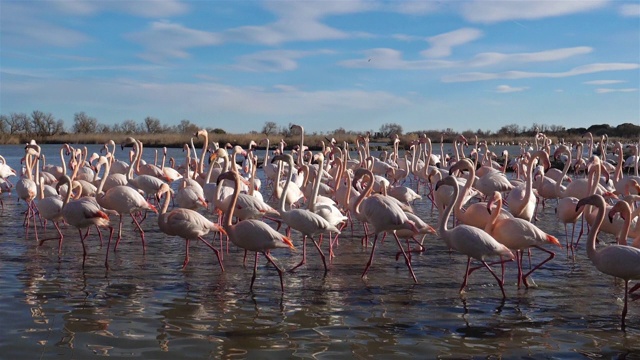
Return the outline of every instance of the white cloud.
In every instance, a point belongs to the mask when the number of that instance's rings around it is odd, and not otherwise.
[[[467,82],[491,80],[502,79],[546,78],[560,78],[607,71],[615,71],[634,70],[640,68],[639,64],[625,63],[597,63],[587,65],[579,66],[565,72],[549,73],[540,73],[520,71],[510,71],[499,73],[485,73],[477,72],[465,73],[443,77],[442,81],[446,83],[457,82]]]
[[[635,88],[616,89],[606,88],[605,88],[599,88],[594,91],[599,94],[618,92],[635,92],[639,90]]]
[[[500,93],[506,93],[521,92],[525,90],[529,89],[529,87],[512,87],[508,85],[499,85],[498,87],[497,85],[495,92]]]
[[[609,0],[594,0],[572,1],[568,0],[556,1],[523,0],[517,1],[490,0],[477,0],[463,3],[461,7],[461,14],[468,21],[480,23],[493,23],[505,21],[522,20],[529,20],[568,15],[577,13],[591,11],[602,7],[609,3]]]
[[[33,46],[50,45],[62,47],[74,47],[88,42],[92,39],[83,33],[60,26],[51,21],[46,20],[43,12],[46,12],[47,3],[45,1],[42,7],[38,6],[30,6],[26,3],[10,1],[2,1],[1,6],[0,19],[2,35],[2,42],[4,46],[11,45],[19,47],[28,46]]]
[[[295,60],[306,57],[323,54],[330,54],[334,52],[327,50],[305,51],[289,50],[269,50],[242,56],[238,59],[238,63],[233,68],[244,71],[267,72],[272,72],[291,71],[297,69],[298,65]]]
[[[582,83],[584,84],[589,85],[607,85],[621,83],[625,82],[627,81],[619,80],[596,80],[592,81],[588,81]]]
[[[61,11],[69,14],[83,16],[94,16],[104,12],[118,12],[143,17],[158,18],[174,16],[183,14],[188,11],[188,6],[180,1],[174,0],[155,0],[133,1],[106,1],[84,0],[76,0],[72,1],[64,0],[56,0],[51,2]]]
[[[524,63],[541,62],[556,61],[579,55],[588,54],[594,50],[590,47],[581,46],[583,47],[578,47],[555,49],[537,52],[527,53],[516,53],[512,54],[494,53],[483,53],[475,55],[472,59],[467,62],[466,65],[474,67],[493,65],[500,63]]]
[[[322,19],[328,16],[343,15],[365,11],[374,8],[375,4],[365,1],[353,1],[328,1],[318,2],[270,1],[265,3],[267,9],[273,12],[278,18],[275,22],[259,26],[244,26],[228,30],[223,33],[225,40],[274,45],[292,41],[313,41],[331,39],[342,39],[354,36],[363,37],[365,33],[350,34],[322,23]]]
[[[624,4],[619,7],[619,14],[625,17],[640,17],[640,4]]]
[[[481,30],[470,28],[463,28],[454,31],[430,37],[426,40],[432,45],[430,49],[422,51],[421,55],[428,58],[436,58],[445,57],[450,55],[453,47],[462,45],[480,38],[483,34]]]
[[[388,69],[419,70],[442,68],[450,67],[455,63],[450,61],[440,60],[411,60],[411,61],[402,59],[402,53],[394,49],[384,48],[377,48],[364,51],[365,57],[362,59],[357,59],[347,60],[339,62],[339,65],[350,68],[365,68]]]
[[[392,10],[403,14],[412,15],[423,15],[435,12],[439,9],[439,4],[434,1],[429,1],[412,0],[408,1],[395,1],[391,3]]]
[[[516,53],[512,54],[494,53],[481,53],[466,61],[440,60],[433,59],[419,60],[404,60],[401,52],[395,49],[383,48],[371,49],[364,51],[365,57],[361,59],[353,59],[340,62],[339,65],[352,68],[367,68],[388,69],[411,70],[423,70],[438,69],[460,67],[479,67],[502,64],[546,62],[562,60],[567,58],[592,52],[592,48],[588,47],[574,47],[570,48],[555,49],[530,53]]]
[[[138,56],[144,59],[155,62],[161,62],[168,58],[186,58],[190,56],[185,49],[197,47],[220,44],[221,40],[217,35],[209,32],[187,28],[180,24],[163,21],[151,22],[150,26],[146,31],[126,35],[127,38],[142,45],[146,51]]]

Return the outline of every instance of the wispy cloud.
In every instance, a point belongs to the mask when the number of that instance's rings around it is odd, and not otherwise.
[[[439,2],[433,1],[409,0],[407,1],[397,1],[391,2],[391,10],[404,14],[411,15],[423,15],[435,12],[440,8]]]
[[[162,62],[170,58],[187,58],[189,55],[186,50],[192,48],[219,44],[223,41],[217,35],[209,32],[188,28],[180,24],[167,21],[156,21],[151,23],[149,28],[142,32],[128,34],[125,37],[134,42],[141,44],[146,50],[142,53],[138,55],[142,58],[154,62]]]
[[[450,56],[453,47],[459,46],[478,39],[483,35],[481,30],[470,28],[463,28],[460,29],[430,37],[426,40],[431,44],[431,48],[423,51],[420,54],[425,57],[430,58],[440,58]]]
[[[529,87],[512,87],[508,85],[499,85],[498,87],[497,85],[495,92],[500,93],[506,93],[521,92],[525,90],[529,89]]]
[[[579,47],[574,47],[548,50],[537,52],[508,54],[491,52],[492,53],[481,53],[476,55],[467,62],[464,63],[464,66],[477,67],[508,63],[531,63],[557,61],[580,55],[591,53],[594,50],[590,47],[583,46]]]
[[[640,17],[640,4],[625,4],[619,7],[619,14],[625,17]]]
[[[3,46],[12,45],[18,47],[29,47],[47,45],[62,47],[72,47],[89,42],[91,38],[82,32],[66,28],[51,21],[45,19],[43,11],[46,11],[47,4],[44,2],[42,7],[29,6],[28,2],[3,1],[0,16],[2,24],[2,38]]]
[[[607,93],[622,92],[635,92],[639,90],[636,88],[615,89],[608,88],[599,88],[595,90],[596,93],[601,94]]]
[[[446,83],[457,82],[465,82],[482,81],[500,79],[513,79],[536,78],[560,78],[609,71],[617,71],[634,70],[640,67],[638,64],[626,63],[598,63],[586,65],[576,67],[566,72],[546,73],[541,73],[521,71],[510,71],[498,73],[491,73],[473,72],[447,76],[444,76],[441,80]]]
[[[590,53],[593,49],[589,47],[573,47],[571,48],[566,48],[547,50],[538,52],[509,54],[492,52],[493,53],[480,53],[468,60],[453,60],[435,59],[413,60],[404,60],[403,55],[400,51],[393,49],[386,48],[370,49],[363,52],[365,56],[364,58],[347,60],[340,62],[339,65],[352,68],[368,68],[402,70],[428,70],[461,67],[483,67],[501,64],[515,64],[545,62],[549,62],[563,60],[571,57]]]
[[[226,41],[237,41],[270,45],[274,45],[294,41],[312,41],[332,39],[343,39],[352,36],[363,36],[363,33],[351,34],[327,25],[322,22],[325,17],[355,13],[369,10],[375,7],[375,4],[367,1],[353,0],[355,1],[300,2],[284,1],[270,1],[265,4],[267,9],[274,13],[279,18],[274,22],[264,25],[239,27],[225,31],[222,35]]]
[[[583,84],[590,85],[607,85],[621,83],[625,82],[627,81],[619,80],[592,80],[594,81],[589,81],[583,82]]]
[[[583,12],[590,11],[603,7],[609,3],[609,0],[562,1],[547,1],[529,0],[513,1],[491,0],[477,0],[463,3],[460,10],[463,17],[469,21],[480,23],[492,23],[517,20],[529,20],[560,16]]]
[[[242,56],[238,59],[238,63],[232,67],[238,70],[258,72],[272,72],[291,71],[298,68],[297,59],[311,56],[334,53],[333,51],[320,49],[322,50],[307,51],[289,50],[272,50],[259,52]]]
[[[53,0],[52,3],[62,12],[73,15],[86,16],[93,16],[105,12],[118,12],[143,17],[158,18],[174,16],[183,14],[188,11],[189,7],[183,2],[176,0],[155,0],[133,1],[106,1],[84,0],[76,0],[72,1],[64,0]]]

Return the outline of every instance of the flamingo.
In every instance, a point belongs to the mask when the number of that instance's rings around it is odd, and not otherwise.
[[[409,220],[406,214],[395,201],[391,201],[384,196],[377,194],[369,197],[365,200],[364,198],[370,194],[373,188],[374,175],[370,169],[360,168],[356,172],[352,183],[354,187],[359,180],[365,176],[368,177],[367,185],[365,189],[357,198],[354,205],[354,213],[357,218],[364,218],[373,228],[375,235],[370,257],[361,276],[364,277],[372,263],[379,233],[385,231],[392,231],[400,250],[404,256],[405,262],[414,281],[417,283],[417,279],[411,265],[410,259],[401,244],[396,231],[402,229],[407,229],[416,233],[420,232],[413,221]]]
[[[506,298],[503,283],[487,263],[486,258],[499,256],[503,264],[503,256],[508,259],[504,261],[514,260],[514,256],[510,249],[499,242],[483,230],[477,228],[472,226],[461,224],[451,229],[447,228],[448,219],[453,210],[453,204],[458,197],[460,191],[455,177],[448,176],[436,184],[436,190],[443,185],[449,185],[453,187],[453,196],[455,200],[447,206],[439,220],[438,233],[444,240],[449,247],[467,256],[467,266],[460,292],[462,292],[467,285],[468,277],[473,270],[469,269],[472,257],[481,262],[484,267],[491,273],[496,280],[502,292],[503,298]]]
[[[110,227],[110,239],[113,229],[110,225],[109,217],[105,212],[101,210],[96,202],[87,200],[84,198],[78,200],[70,201],[72,191],[68,191],[63,202],[62,215],[66,223],[77,228],[79,233],[83,249],[83,268],[86,260],[86,251],[85,240],[88,235],[90,226],[106,227]],[[72,184],[71,179],[68,175],[64,175],[58,183],[57,187],[66,184],[71,188]],[[83,236],[82,229],[88,229]]]
[[[102,191],[105,183],[110,171],[110,164],[106,161],[104,173],[97,191],[96,200],[99,205],[107,209],[115,211],[119,216],[119,224],[118,237],[114,246],[114,252],[116,251],[122,236],[122,220],[124,214],[129,214],[139,230],[143,249],[143,253],[145,253],[145,239],[144,232],[139,222],[133,214],[136,212],[144,210],[150,210],[156,213],[158,212],[154,205],[150,204],[140,193],[133,188],[125,185],[114,186],[105,192]],[[110,236],[108,243],[104,266],[108,268],[108,260],[111,238]]]
[[[488,202],[487,207],[488,211],[492,214],[491,218],[484,230],[498,241],[512,250],[516,250],[516,254],[518,269],[518,286],[521,280],[525,287],[529,287],[527,279],[533,272],[555,257],[554,253],[543,248],[542,245],[549,243],[561,246],[557,238],[546,233],[530,222],[519,218],[498,218],[502,208],[502,195],[498,192],[494,192],[493,198]],[[549,254],[549,257],[541,262],[523,276],[522,269],[522,250],[531,248],[532,247],[537,248]],[[497,204],[496,208],[491,213],[491,205],[495,203]]]
[[[533,153],[526,164],[527,168],[527,174],[525,186],[519,186],[514,188],[510,193],[508,198],[509,202],[509,210],[514,216],[528,221],[532,221],[535,214],[536,202],[536,198],[533,193],[533,168],[534,160],[538,159],[542,162],[545,169],[550,168],[550,162],[548,154],[542,150],[538,150]]]
[[[158,217],[158,225],[161,231],[168,235],[181,237],[186,240],[185,247],[185,257],[182,268],[183,270],[189,262],[189,250],[190,240],[197,239],[201,241],[215,252],[222,272],[224,269],[219,250],[212,246],[203,236],[207,235],[210,231],[226,233],[222,227],[212,222],[199,213],[190,209],[182,208],[176,208],[167,213],[169,203],[171,202],[171,195],[172,191],[167,183],[161,187],[158,193],[159,199],[165,194],[167,194]]]
[[[39,151],[32,145],[28,145],[25,149],[26,155],[25,153],[26,174],[16,183],[15,187],[18,197],[26,202],[28,207],[24,221],[27,230],[29,227],[30,218],[34,216],[36,210],[33,201],[37,195],[37,185],[33,178],[32,170],[34,165],[33,158],[39,156]]]
[[[293,157],[289,154],[282,154],[274,157],[272,161],[286,161],[289,165],[289,171],[286,182],[283,189],[283,195],[280,199],[278,209],[281,218],[287,225],[303,234],[303,257],[300,263],[290,270],[293,270],[306,263],[306,242],[307,238],[311,238],[320,255],[324,266],[325,274],[328,270],[325,257],[317,241],[313,237],[328,231],[340,234],[340,230],[334,225],[321,216],[311,211],[304,209],[295,209],[285,210],[286,195],[291,183],[294,168]]]
[[[595,243],[596,237],[604,220],[605,212],[605,200],[601,195],[595,194],[580,200],[576,207],[577,209],[586,205],[592,205],[596,207],[597,211],[596,219],[588,236],[587,243],[587,254],[593,265],[601,272],[605,274],[620,278],[625,282],[625,290],[624,305],[621,316],[621,327],[624,332],[626,326],[625,321],[628,306],[629,280],[640,280],[640,249],[624,245],[610,245],[598,250]]]
[[[63,235],[57,223],[63,219],[62,213],[63,201],[61,196],[54,196],[44,197],[44,182],[41,181],[39,185],[40,187],[40,192],[38,200],[35,201],[41,218],[52,221],[58,233],[58,252],[60,255],[61,250]],[[39,247],[46,241],[55,239],[57,238],[48,238],[46,239],[39,240]],[[35,240],[38,240],[37,236]]]
[[[269,253],[270,250],[278,248],[294,248],[290,238],[281,234],[262,221],[250,219],[237,222],[236,225],[232,224],[232,220],[240,189],[240,184],[239,175],[235,172],[228,171],[220,175],[217,180],[218,186],[220,186],[220,182],[225,179],[231,180],[234,184],[234,189],[230,203],[227,209],[227,216],[223,226],[229,239],[237,246],[246,250],[256,252],[253,273],[250,288],[252,290],[256,276],[257,268],[258,252],[262,253],[278,272],[281,286],[281,291],[284,292],[283,273],[282,269],[277,265]]]
[[[455,218],[464,224],[476,227],[483,230],[490,221],[490,215],[486,210],[487,202],[482,202],[471,204],[463,211],[462,208],[462,204],[466,199],[461,196],[460,195],[454,203],[454,212]],[[451,172],[467,170],[469,173],[469,178],[465,183],[463,189],[463,194],[468,194],[471,188],[472,183],[475,178],[475,169],[472,163],[469,159],[462,159],[451,166],[450,171]],[[499,215],[502,217],[513,217],[506,213]]]

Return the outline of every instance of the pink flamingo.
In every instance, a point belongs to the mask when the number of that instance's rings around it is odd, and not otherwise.
[[[555,257],[554,253],[541,247],[544,244],[549,243],[561,246],[557,238],[546,233],[530,222],[519,218],[498,218],[502,208],[502,195],[498,192],[494,192],[493,198],[487,203],[487,208],[492,215],[491,219],[485,228],[485,231],[495,238],[499,242],[511,249],[516,251],[516,255],[518,268],[518,287],[521,280],[525,287],[529,287],[527,279],[533,272]],[[534,267],[530,271],[523,275],[522,268],[522,251],[533,247],[537,248],[549,254],[549,257]],[[491,213],[491,207],[493,203],[497,204],[495,209]]]
[[[161,187],[158,193],[159,199],[166,193],[166,197],[158,217],[158,225],[161,231],[168,235],[181,237],[186,240],[185,247],[185,257],[182,268],[183,270],[189,262],[189,247],[191,239],[197,239],[201,241],[211,249],[213,250],[217,257],[221,270],[224,271],[223,263],[220,256],[220,252],[207,241],[203,237],[211,231],[225,233],[225,230],[220,226],[212,222],[196,211],[184,208],[175,208],[170,212],[167,213],[169,203],[171,202],[171,195],[172,191],[167,183]]]
[[[231,224],[238,197],[240,188],[239,174],[230,171],[220,175],[217,180],[218,186],[222,180],[228,179],[234,182],[234,191],[231,198],[231,201],[227,209],[226,219],[223,225],[229,239],[237,246],[246,250],[256,252],[255,256],[254,269],[250,287],[252,291],[257,271],[258,252],[262,253],[267,259],[277,270],[280,278],[281,289],[284,293],[283,273],[282,269],[276,264],[270,255],[269,251],[276,248],[294,248],[291,239],[281,234],[262,221],[251,219],[240,221],[235,224]]]
[[[624,305],[621,316],[621,327],[624,332],[626,326],[625,321],[628,306],[629,280],[640,280],[640,249],[624,245],[610,245],[598,250],[595,243],[596,237],[605,216],[605,200],[601,195],[595,194],[580,200],[576,207],[579,208],[587,205],[591,205],[595,206],[597,210],[596,219],[588,236],[587,245],[587,255],[597,269],[602,273],[623,279],[625,284],[625,292]]]
[[[447,223],[453,209],[453,204],[449,204],[440,219],[438,229],[438,233],[445,241],[449,247],[465,255],[468,257],[466,270],[460,292],[467,286],[468,275],[475,269],[470,269],[471,258],[473,258],[481,262],[484,267],[491,273],[496,280],[502,292],[503,298],[506,298],[503,283],[487,263],[486,258],[500,256],[501,262],[513,260],[514,256],[510,249],[504,245],[500,243],[485,231],[472,226],[461,224],[451,229],[447,229]],[[436,184],[436,191],[439,186],[445,185],[449,185],[453,187],[453,196],[455,200],[459,195],[459,188],[456,179],[452,176],[448,176]],[[502,261],[505,256],[507,259]]]

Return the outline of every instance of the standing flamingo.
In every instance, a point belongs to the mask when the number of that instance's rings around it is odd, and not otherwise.
[[[79,233],[83,249],[83,268],[86,258],[86,251],[85,240],[89,233],[89,226],[106,227],[110,225],[109,218],[107,214],[101,210],[96,202],[84,198],[77,200],[69,201],[73,191],[69,190],[64,200],[62,210],[62,215],[66,223],[77,228]],[[63,184],[67,184],[71,188],[72,185],[70,177],[64,174],[57,185],[58,187]],[[114,228],[110,227],[110,238]],[[83,236],[82,229],[88,229]]]
[[[609,245],[597,251],[595,242],[596,237],[605,216],[605,201],[602,196],[595,194],[580,200],[576,207],[577,209],[586,205],[592,205],[596,207],[597,211],[596,219],[588,236],[587,243],[587,254],[592,263],[600,272],[623,279],[625,284],[625,292],[624,305],[621,316],[621,327],[624,332],[626,326],[625,321],[628,306],[629,280],[640,280],[640,249],[624,245]]]
[[[491,273],[496,280],[502,292],[503,298],[506,298],[502,280],[500,279],[486,262],[487,258],[497,256],[501,258],[506,257],[506,261],[514,259],[514,255],[509,248],[500,243],[485,231],[472,226],[461,224],[451,229],[447,228],[448,219],[453,210],[453,204],[459,195],[459,188],[456,179],[452,176],[448,176],[436,184],[436,191],[439,186],[445,185],[449,185],[453,187],[453,193],[454,201],[447,206],[439,221],[438,232],[449,247],[465,255],[468,257],[466,271],[460,291],[462,292],[467,284],[468,277],[473,270],[470,270],[471,259],[473,258],[480,261],[485,268]]]
[[[96,199],[99,205],[107,209],[117,212],[119,216],[119,224],[118,237],[114,246],[114,252],[116,251],[122,236],[122,222],[124,214],[129,214],[139,230],[143,249],[143,253],[145,253],[145,241],[144,232],[134,214],[135,213],[144,210],[150,210],[157,213],[155,206],[151,204],[137,191],[133,188],[125,185],[121,185],[110,188],[105,194],[102,190],[110,171],[110,164],[105,161],[105,170],[97,191]],[[108,243],[105,261],[105,265],[108,269],[108,260],[111,238],[110,236]]]
[[[529,287],[527,279],[533,272],[555,257],[554,253],[548,250],[544,249],[541,245],[548,243],[554,244],[560,246],[557,238],[546,233],[530,222],[519,218],[498,218],[502,208],[502,195],[498,192],[494,192],[493,198],[487,203],[487,208],[492,215],[491,219],[484,230],[499,242],[511,249],[516,251],[517,264],[518,268],[518,287],[521,280],[525,287]],[[537,265],[523,276],[522,267],[522,250],[531,248],[532,247],[537,248],[549,254],[549,257]],[[490,206],[495,203],[498,204],[492,213]]]
[[[221,270],[224,271],[223,263],[220,256],[220,252],[202,237],[211,231],[225,233],[224,229],[218,225],[212,222],[196,211],[184,208],[174,208],[171,212],[167,213],[169,203],[171,202],[171,195],[172,191],[167,183],[161,187],[158,193],[159,198],[167,194],[158,217],[158,225],[161,231],[168,235],[181,237],[186,240],[185,249],[185,257],[182,268],[183,270],[189,262],[189,248],[190,240],[197,239],[201,241],[206,245],[213,250],[217,257]]]
[[[365,196],[369,195],[373,189],[374,175],[370,169],[361,168],[356,171],[352,184],[354,187],[359,180],[367,175],[367,185],[365,189],[358,197],[354,205],[354,215],[358,218],[364,218],[373,228],[375,235],[369,260],[363,272],[362,277],[364,277],[372,263],[378,238],[380,232],[392,231],[398,246],[405,258],[405,262],[414,281],[417,283],[417,279],[411,265],[410,259],[401,244],[397,234],[395,230],[406,229],[410,230],[415,234],[420,232],[416,227],[414,222],[408,219],[407,215],[400,207],[396,201],[391,201],[384,196],[378,194],[368,197],[365,201]]]
[[[282,269],[275,263],[268,251],[277,248],[294,248],[290,239],[275,230],[262,221],[250,219],[237,222],[236,224],[232,224],[232,220],[240,189],[240,184],[239,175],[235,172],[230,171],[220,175],[217,180],[218,186],[222,180],[228,179],[234,182],[234,191],[232,195],[231,201],[227,209],[226,219],[223,225],[229,239],[237,246],[246,250],[256,252],[253,273],[250,288],[252,290],[257,271],[258,252],[261,252],[276,269],[280,277],[281,289],[284,293],[283,273]]]
[[[325,257],[317,241],[313,237],[328,231],[340,234],[340,230],[334,225],[321,216],[311,211],[304,209],[293,209],[285,210],[286,195],[291,183],[294,167],[293,159],[290,153],[274,156],[273,161],[286,161],[289,165],[289,171],[286,182],[283,189],[283,196],[280,198],[278,210],[282,219],[287,225],[303,234],[303,257],[300,263],[290,270],[295,269],[302,265],[306,262],[306,243],[307,237],[311,239],[319,253],[324,266],[325,274],[328,270]]]

